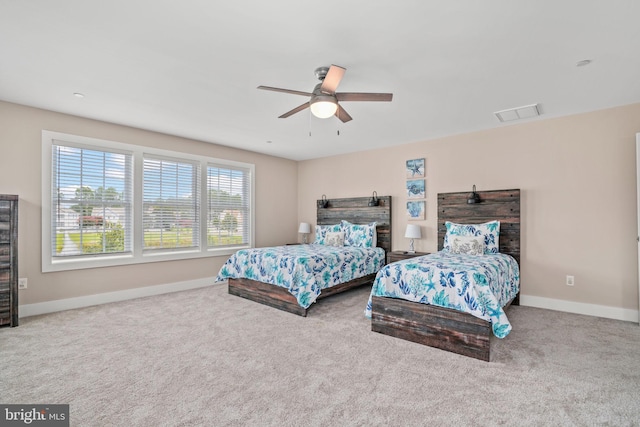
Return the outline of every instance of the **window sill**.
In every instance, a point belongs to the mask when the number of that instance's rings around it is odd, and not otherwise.
[[[247,246],[243,246],[223,248],[212,248],[202,251],[199,250],[147,253],[137,257],[132,254],[122,254],[110,256],[89,256],[80,258],[75,256],[73,259],[55,259],[48,263],[44,263],[42,273],[109,267],[113,267],[147,263],[171,261],[206,258],[212,258],[222,256],[229,256],[241,249],[249,248],[248,244]]]

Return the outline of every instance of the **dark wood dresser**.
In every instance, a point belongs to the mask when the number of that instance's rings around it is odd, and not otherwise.
[[[0,326],[9,326],[13,327],[18,326],[18,247],[18,195],[0,195]]]

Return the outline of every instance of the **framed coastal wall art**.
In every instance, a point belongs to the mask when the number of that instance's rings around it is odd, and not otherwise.
[[[421,178],[425,178],[425,158],[420,159],[412,159],[406,161],[406,179]]]
[[[426,199],[426,165],[425,158],[418,158],[406,160],[405,165],[406,185],[405,189],[407,197],[406,207],[407,217],[408,220],[424,220],[426,215],[426,201],[421,199]]]
[[[425,216],[426,202],[424,201],[407,201],[407,214],[408,220],[424,220]]]
[[[418,179],[416,180],[407,180],[406,185],[407,197],[410,199],[421,199],[425,198],[426,190],[425,179]]]

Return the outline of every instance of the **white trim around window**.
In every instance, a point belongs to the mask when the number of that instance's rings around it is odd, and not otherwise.
[[[42,272],[48,272],[229,255],[240,249],[254,247],[255,203],[255,165],[251,164],[43,130],[42,135]],[[62,166],[62,172],[74,172],[63,184],[59,166],[52,157],[60,146],[93,154],[97,152],[118,153],[120,161],[127,164],[118,173],[130,174],[120,179],[123,187],[116,190],[108,188],[113,182],[94,184],[70,163]],[[85,252],[84,246],[71,255],[57,249],[58,234],[72,234],[77,246],[79,235],[96,235],[94,247]],[[145,159],[163,159],[166,171],[152,177],[152,192],[145,182]],[[212,167],[235,180],[225,188],[239,189],[237,194],[221,197],[220,181],[213,182],[211,175]],[[88,186],[87,192],[96,194],[95,201],[89,203],[83,189],[74,195],[66,187],[65,192],[56,187],[74,180],[77,187]],[[112,224],[116,220],[125,230],[124,237],[114,242],[105,237],[109,230],[105,224]],[[102,171],[107,176],[108,160],[102,166],[93,156],[84,168],[94,176]],[[157,180],[165,176],[176,181],[174,191],[169,191],[169,185],[157,186]],[[192,178],[182,173],[183,165],[193,165],[188,171]],[[147,196],[158,190],[156,203]],[[61,218],[61,209],[74,218]],[[192,202],[187,203],[178,199],[182,194]],[[173,211],[167,212],[166,205],[175,206]],[[216,194],[216,200],[208,200],[210,194]],[[164,239],[162,244],[158,246],[157,239]],[[109,212],[114,218],[109,218],[104,212]],[[185,205],[192,206],[187,213]]]

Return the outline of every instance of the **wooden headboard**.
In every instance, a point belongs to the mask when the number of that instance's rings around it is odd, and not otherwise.
[[[379,202],[377,206],[372,207],[368,206],[371,197],[328,199],[328,206],[322,209],[317,202],[317,225],[331,225],[340,223],[341,220],[345,220],[355,224],[367,224],[372,222],[376,222],[377,240],[377,246],[383,248],[387,252],[391,251],[392,236],[391,231],[392,211],[391,196],[383,196],[377,198]]]
[[[471,192],[438,193],[438,250],[442,250],[444,238],[446,231],[445,222],[449,221],[457,223],[473,224],[496,220],[500,220],[499,252],[511,255],[520,263],[520,190],[516,189],[509,190],[477,191],[481,202],[476,204],[468,204],[467,200]]]

